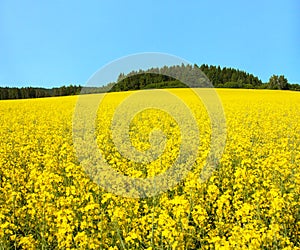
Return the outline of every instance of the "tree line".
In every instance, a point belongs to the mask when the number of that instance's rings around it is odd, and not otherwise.
[[[272,75],[267,83],[263,83],[257,76],[237,69],[203,64],[201,66],[195,65],[183,65],[167,66],[159,68],[153,68],[146,70],[133,71],[127,74],[120,73],[116,83],[112,83],[99,87],[83,87],[79,85],[72,85],[49,89],[45,88],[24,87],[20,88],[0,87],[0,100],[12,99],[38,98],[43,97],[66,96],[71,95],[95,93],[123,91],[144,89],[165,88],[182,88],[187,87],[184,82],[190,83],[192,87],[209,87],[208,80],[217,88],[236,88],[259,89],[269,89],[292,90],[300,91],[300,84],[290,84],[285,76]],[[205,74],[198,74],[202,72]]]
[[[20,88],[12,87],[0,87],[0,100],[15,99],[39,98],[44,97],[64,96],[81,94],[80,93],[82,87],[79,85],[70,85],[68,86],[64,86],[57,88],[53,88],[49,89],[45,88],[25,87]]]
[[[267,83],[263,83],[257,76],[237,69],[210,65],[203,64],[199,67],[198,65],[185,65],[183,64],[175,66],[158,68],[153,68],[145,71],[141,70],[137,71],[133,71],[126,75],[122,72],[118,78],[117,84],[113,87],[111,91],[122,91],[153,88],[163,88],[186,87],[186,85],[178,80],[177,79],[183,79],[187,82],[191,83],[195,82],[195,86],[200,87],[208,87],[209,85],[206,78],[208,78],[211,84],[216,88],[235,88],[258,89],[269,89],[292,90],[296,90],[300,91],[300,84],[290,84],[284,75],[272,75]],[[197,73],[199,69],[205,74],[203,75]],[[195,81],[194,77],[197,77],[198,82]]]

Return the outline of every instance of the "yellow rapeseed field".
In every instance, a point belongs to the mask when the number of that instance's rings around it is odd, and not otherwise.
[[[217,168],[205,183],[198,180],[210,149],[210,121],[204,106],[198,103],[187,89],[172,89],[171,92],[185,102],[194,114],[199,131],[196,162],[184,179],[167,191],[151,197],[130,198],[115,194],[96,184],[85,171],[75,152],[73,138],[73,118],[78,96],[20,100],[0,101],[0,249],[222,249],[300,249],[300,93],[287,91],[253,90],[235,90],[217,89],[226,115],[227,136],[225,149]],[[115,144],[125,145],[123,141],[114,142],[110,124],[116,109],[132,92],[107,94],[98,110],[96,129],[98,149],[112,168],[125,175],[135,178],[152,177],[165,172],[176,160],[183,139],[180,135],[180,129],[173,116],[157,109],[146,109],[136,114],[131,121],[128,134],[134,148],[139,152],[146,151],[152,146],[149,137],[153,129],[164,132],[164,148],[156,149],[162,153],[149,162],[137,163],[129,159],[131,150],[124,150],[125,158]],[[118,180],[108,179],[112,187],[121,185]],[[126,190],[133,193],[139,190]],[[171,110],[177,110],[175,105]]]

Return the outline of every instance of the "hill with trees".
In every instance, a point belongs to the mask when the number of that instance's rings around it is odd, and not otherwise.
[[[207,77],[215,88],[234,88],[257,89],[268,89],[291,90],[295,90],[300,91],[300,84],[290,84],[284,75],[272,75],[267,83],[263,83],[257,76],[237,69],[210,65],[203,64],[199,67],[198,65],[185,65],[180,65],[169,67],[165,66],[161,68],[153,68],[145,71],[141,70],[137,71],[133,71],[126,75],[122,73],[118,76],[117,84],[110,91],[122,91],[155,88],[166,88],[187,87],[186,85],[178,80],[176,79],[184,79],[188,82],[195,82],[195,76],[202,78],[194,85],[198,87],[207,87]],[[199,69],[204,73],[203,75],[196,73]]]
[[[266,87],[259,78],[251,74],[238,70],[230,68],[222,68],[219,66],[209,66],[204,64],[199,67],[198,65],[184,65],[184,64],[175,66],[158,68],[154,68],[144,71],[133,71],[126,75],[122,73],[118,76],[117,84],[113,87],[112,91],[120,91],[154,88],[163,88],[186,87],[185,84],[175,79],[184,79],[184,82],[195,83],[195,87],[209,87],[208,78],[215,88],[262,88]],[[199,72],[203,72],[205,74],[200,74]]]
[[[83,87],[79,85],[72,85],[49,89],[45,88],[24,87],[20,88],[0,87],[0,100],[11,99],[17,99],[34,98],[60,96],[75,95],[82,93],[84,94],[123,91],[160,88],[181,88],[188,87],[183,82],[187,82],[192,83],[192,87],[208,87],[207,80],[208,78],[215,88],[235,88],[258,89],[269,89],[292,90],[300,91],[300,84],[290,84],[284,75],[272,75],[267,83],[263,83],[257,76],[237,69],[203,64],[199,67],[198,65],[183,65],[167,66],[159,68],[153,68],[146,70],[133,71],[127,74],[120,73],[116,83],[108,83],[107,85],[99,87]],[[185,80],[182,82],[177,79],[183,79]],[[199,68],[203,74],[199,74]]]

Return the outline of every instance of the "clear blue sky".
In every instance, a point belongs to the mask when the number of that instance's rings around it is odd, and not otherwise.
[[[284,74],[291,83],[300,83],[300,0],[259,0],[247,1],[201,0],[174,1],[169,0],[157,1],[106,1],[102,0],[86,1],[76,1],[58,0],[44,1],[0,0],[0,86],[42,86],[46,87],[59,86],[66,84],[84,84],[94,72],[111,61],[133,53],[148,52],[158,52],[169,53],[183,58],[199,65],[203,63],[239,68],[260,77],[263,81],[267,81],[272,74]]]

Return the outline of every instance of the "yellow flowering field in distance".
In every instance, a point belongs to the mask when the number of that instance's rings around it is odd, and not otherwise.
[[[109,192],[94,182],[85,172],[75,153],[72,135],[72,126],[74,111],[79,96],[0,101],[0,249],[221,249],[300,249],[300,93],[287,91],[217,89],[225,111],[227,131],[226,145],[218,167],[206,182],[200,182],[199,177],[210,148],[210,121],[204,105],[196,104],[188,89],[173,89],[169,91],[185,102],[195,116],[199,131],[199,144],[196,162],[186,177],[168,191],[154,196],[137,199],[123,197]],[[134,92],[108,93],[99,108],[96,125],[98,149],[112,168],[127,176],[142,178],[152,177],[164,172],[172,165],[178,156],[181,140],[179,128],[172,116],[150,108],[137,114],[131,122],[129,136],[133,147],[140,151],[144,151],[150,148],[149,136],[153,128],[162,131],[165,137],[165,146],[161,154],[150,163],[136,163],[123,156],[114,145],[109,127],[115,110],[123,100]],[[117,180],[109,180],[114,185],[118,185]]]

